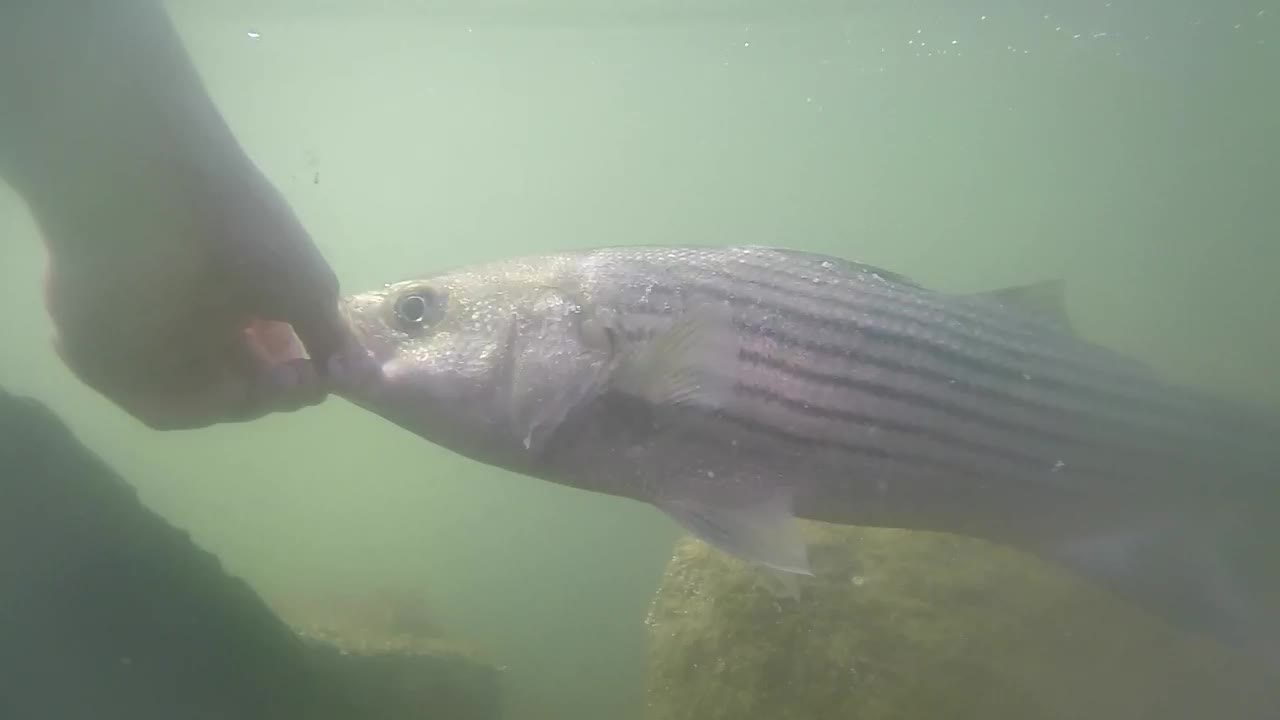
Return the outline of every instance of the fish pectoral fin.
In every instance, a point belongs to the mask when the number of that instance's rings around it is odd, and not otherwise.
[[[1067,310],[1066,303],[1065,281],[1061,279],[1054,279],[1029,284],[1002,288],[976,293],[976,297],[984,298],[1035,317],[1052,322],[1060,328],[1074,333]]]
[[[733,370],[737,361],[739,342],[733,321],[732,309],[727,302],[710,301],[692,307],[677,318],[673,325],[635,352],[622,358],[612,378],[611,389],[616,392],[642,399],[653,406],[695,406],[706,409],[720,408],[731,395],[735,381]]]
[[[747,502],[717,504],[686,498],[657,500],[654,504],[696,537],[721,550],[740,559],[790,574],[811,575],[806,546],[799,523],[792,513],[791,492],[777,491],[760,498],[754,498]]]

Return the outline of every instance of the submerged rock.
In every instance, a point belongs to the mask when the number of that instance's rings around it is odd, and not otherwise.
[[[90,719],[343,717],[341,697],[316,677],[295,635],[268,610],[246,583],[227,575],[216,558],[141,504],[132,488],[93,453],[78,442],[67,427],[42,405],[0,392],[0,718]]]
[[[349,649],[333,638],[312,638],[284,623],[246,583],[225,573],[216,557],[195,545],[188,536],[142,506],[134,491],[42,405],[0,391],[0,718],[18,720],[412,720],[417,718],[498,719],[498,673],[494,667],[451,648],[402,645],[374,650]]]
[[[1280,696],[1253,660],[1227,651],[1202,638],[1189,636],[1087,582],[1013,549],[952,535],[884,529],[848,528],[806,523],[816,577],[802,580],[800,598],[781,597],[764,574],[691,538],[679,542],[650,611],[649,720],[919,720],[927,718],[1009,720],[1187,720],[1217,717],[1250,720],[1280,717]]]
[[[362,720],[422,720],[444,718],[451,720],[496,720],[502,716],[502,698],[497,671],[493,666],[449,648],[423,644],[394,647],[349,649],[312,639],[309,643],[315,664],[346,689],[346,697],[356,709],[350,718]]]
[[[314,663],[347,689],[347,696],[356,707],[356,718],[375,720],[447,719],[452,720],[495,720],[503,714],[499,671],[475,648],[446,636],[421,599],[412,593],[382,589],[340,597],[313,596],[274,600],[273,605],[305,642]]]

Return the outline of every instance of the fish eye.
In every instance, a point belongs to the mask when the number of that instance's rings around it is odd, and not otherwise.
[[[427,308],[426,300],[420,295],[410,295],[399,300],[396,310],[398,315],[405,321],[413,323],[420,323],[425,319]]]
[[[442,312],[439,294],[425,288],[418,288],[402,296],[395,301],[394,312],[396,318],[401,324],[415,328],[425,327],[439,320]]]

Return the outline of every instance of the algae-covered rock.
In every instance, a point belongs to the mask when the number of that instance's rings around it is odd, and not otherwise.
[[[446,718],[453,720],[496,720],[502,716],[501,673],[479,650],[462,641],[448,637],[420,596],[413,593],[385,588],[336,596],[319,594],[275,600],[272,605],[306,642],[314,663],[341,688],[361,720],[406,720]]]
[[[649,720],[933,720],[937,719],[1104,720],[1229,718],[1247,720],[1280,717],[1280,696],[1256,663],[1203,639],[1183,633],[1088,582],[1012,549],[953,535],[885,529],[848,528],[806,523],[816,577],[803,579],[798,599],[779,594],[766,575],[695,540],[680,541],[650,611]]]

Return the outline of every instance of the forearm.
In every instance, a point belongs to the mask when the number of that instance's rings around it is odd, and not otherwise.
[[[0,173],[26,199],[41,225],[101,221],[94,216],[105,211],[147,213],[153,205],[169,205],[161,211],[174,211],[202,188],[235,181],[251,167],[212,103],[162,6],[155,0],[0,0]],[[93,236],[46,227],[45,236],[52,245],[63,242],[84,243]]]

